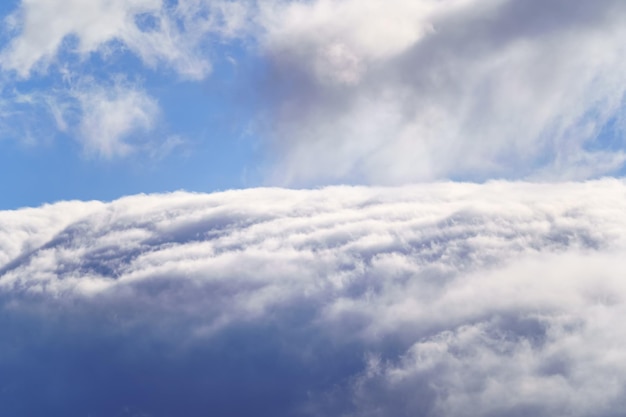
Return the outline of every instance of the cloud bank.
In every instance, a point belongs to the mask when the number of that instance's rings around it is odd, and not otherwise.
[[[624,410],[626,362],[622,321],[626,308],[626,286],[623,281],[626,216],[626,184],[616,179],[590,182],[549,184],[493,182],[483,185],[444,183],[396,188],[335,187],[316,190],[253,189],[204,195],[184,193],[128,197],[112,202],[65,202],[33,209],[0,212],[0,327],[0,412],[9,415],[176,416],[234,415],[313,416],[463,416],[526,415],[615,416]]]

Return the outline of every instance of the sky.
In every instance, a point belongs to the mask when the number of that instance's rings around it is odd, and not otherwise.
[[[462,0],[435,1],[329,0],[301,1],[273,0],[156,0],[108,1],[14,0],[3,2],[0,44],[0,164],[2,176],[0,207],[6,209],[72,199],[109,200],[130,194],[184,190],[203,192],[263,186],[311,187],[335,184],[392,185],[452,179],[479,182],[491,179],[578,180],[624,174],[624,123],[625,31],[622,24],[626,7],[621,0],[578,1]]]
[[[624,250],[626,241],[626,1],[613,0],[7,0],[0,9],[0,415],[27,417],[228,417],[460,417],[529,416],[612,417],[624,414],[626,389]]]

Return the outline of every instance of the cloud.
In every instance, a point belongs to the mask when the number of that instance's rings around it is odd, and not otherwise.
[[[121,156],[126,155],[134,149],[133,144],[128,142],[129,135],[152,130],[159,112],[157,101],[138,88],[117,81],[112,88],[107,88],[97,85],[77,88],[72,91],[73,98],[78,101],[81,115],[78,130],[79,141],[83,143],[87,152],[98,154],[105,157]]]
[[[366,65],[393,57],[405,51],[434,29],[429,20],[438,5],[434,1],[411,2],[400,1],[390,5],[380,1],[343,1],[322,0],[307,3],[297,2],[272,2],[260,4],[260,25],[265,29],[264,46],[279,59],[289,60],[291,64],[301,66],[305,70],[309,70],[322,81],[341,84],[358,82],[362,74],[353,74],[354,78],[349,82],[343,79],[347,72],[352,72],[356,63],[363,64],[363,72]]]
[[[595,178],[620,172],[625,162],[623,131],[626,62],[624,49],[626,8],[621,0],[576,1],[474,0],[400,0],[390,3],[382,0],[246,1],[181,0],[173,3],[154,0],[74,2],[28,0],[6,20],[12,37],[2,52],[2,69],[28,79],[66,68],[84,77],[89,58],[95,56],[110,64],[125,51],[139,58],[142,65],[126,74],[130,79],[149,68],[162,74],[171,71],[179,78],[200,81],[209,75],[214,59],[227,59],[233,51],[259,62],[246,74],[246,107],[253,101],[256,114],[241,124],[254,126],[270,159],[265,173],[267,184],[304,185],[338,183],[402,184],[435,179],[467,179],[510,178],[555,180]]]
[[[624,165],[623,130],[615,128],[613,121],[623,117],[625,85],[624,22],[626,9],[621,1],[603,0],[592,4],[584,1],[461,0],[457,1],[349,1],[318,0],[310,2],[279,2],[261,9],[260,25],[266,30],[259,36],[262,49],[274,66],[266,93],[275,100],[268,128],[278,155],[270,176],[273,181],[291,184],[348,181],[395,184],[439,178],[489,178],[498,177],[587,178],[614,172]]]
[[[89,53],[97,49],[104,43],[116,38],[123,38],[135,35],[138,31],[134,23],[134,16],[141,13],[147,13],[157,11],[161,3],[153,0],[138,0],[129,2],[85,2],[75,1],[71,3],[56,1],[32,1],[22,2],[19,10],[9,17],[10,23],[19,34],[4,52],[3,68],[16,70],[22,77],[28,77],[33,66],[39,62],[46,65],[56,56],[62,43],[68,36],[73,35],[78,38],[78,52]]]
[[[85,57],[95,53],[105,56],[116,50],[128,50],[139,57],[147,65],[154,68],[158,65],[164,64],[175,70],[178,75],[184,78],[196,80],[204,78],[210,71],[211,67],[205,48],[209,36],[230,37],[246,21],[245,10],[238,3],[225,1],[207,2],[192,0],[180,1],[173,4],[159,0],[72,1],[50,0],[29,0],[21,2],[19,9],[5,20],[15,36],[2,52],[2,66],[4,70],[15,71],[21,78],[29,78],[34,70],[44,71],[59,58],[59,53],[70,52]]]
[[[52,113],[46,100],[41,94],[29,93],[23,93],[14,89],[6,88],[1,89],[2,96],[0,99],[0,128],[2,132],[1,140],[12,139],[23,145],[30,146],[37,144],[55,134],[58,129],[63,131],[66,127],[61,119],[56,123],[55,116],[61,116],[56,111]]]
[[[75,77],[66,84],[65,88],[40,91],[21,92],[15,89],[6,91],[4,99],[0,100],[0,125],[3,129],[4,137],[14,138],[29,146],[47,144],[61,134],[67,135],[80,144],[85,155],[101,157],[107,159],[127,156],[139,150],[147,151],[146,154],[154,158],[161,158],[186,141],[178,137],[161,140],[157,127],[161,110],[159,103],[145,91],[139,83],[129,82],[119,75],[106,83],[89,77]]]
[[[336,187],[306,191],[265,188],[210,194],[137,195],[110,202],[73,202],[0,213],[0,323],[4,335],[0,345],[0,410],[17,415],[54,414],[201,416],[210,411],[226,415],[462,416],[471,405],[472,415],[552,415],[565,412],[574,416],[611,416],[622,411],[625,383],[622,322],[626,293],[620,273],[624,268],[625,184],[617,179],[590,182],[545,184],[494,182],[485,184],[439,183],[397,188]]]
[[[189,0],[174,3],[157,0],[68,2],[67,1],[22,1],[18,8],[5,19],[7,40],[0,51],[0,60],[3,97],[0,102],[0,121],[5,136],[33,146],[62,134],[73,136],[88,154],[106,158],[123,157],[140,148],[149,148],[145,154],[160,158],[183,141],[180,134],[160,134],[171,139],[157,145],[155,140],[148,141],[142,134],[153,130],[157,116],[162,115],[158,101],[145,89],[145,69],[163,72],[173,71],[181,80],[200,81],[210,73],[210,45],[214,39],[228,40],[238,36],[248,19],[248,9],[238,2],[220,1],[209,2]],[[125,53],[139,57],[139,69],[126,61],[120,65]],[[96,66],[105,68],[105,72],[93,71]]]

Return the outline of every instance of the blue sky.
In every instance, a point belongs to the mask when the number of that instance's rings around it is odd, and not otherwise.
[[[58,0],[39,0],[26,3],[15,1],[2,3],[3,29],[1,51],[2,132],[0,138],[1,208],[12,208],[66,199],[111,199],[128,194],[178,190],[209,191],[265,185],[308,187],[329,184],[400,184],[446,179],[480,181],[495,178],[546,180],[583,179],[624,173],[624,66],[620,2],[606,0],[592,8],[582,1],[567,7],[557,0],[550,8],[535,3],[482,1],[479,8],[462,1],[398,3],[386,8],[374,0],[359,5],[356,1],[171,1],[149,0],[65,3]]]
[[[0,155],[3,178],[0,207],[9,208],[70,199],[111,199],[128,194],[170,191],[180,189],[206,191],[253,186],[259,184],[254,174],[260,159],[258,138],[245,130],[254,118],[255,94],[250,89],[248,77],[258,77],[262,68],[254,54],[247,54],[243,46],[234,41],[228,45],[215,44],[207,53],[219,57],[212,62],[211,75],[200,80],[186,80],[167,70],[145,67],[135,55],[120,48],[115,50],[112,57],[102,57],[98,52],[80,57],[70,51],[58,51],[58,64],[25,79],[16,78],[11,72],[5,74],[4,91],[8,101],[12,100],[10,91],[18,91],[23,95],[52,94],[64,95],[71,88],[68,81],[63,79],[57,66],[70,65],[73,77],[91,77],[95,83],[110,83],[112,76],[135,80],[130,84],[139,85],[157,101],[160,109],[155,126],[146,132],[137,131],[129,133],[159,144],[174,143],[171,147],[136,152],[122,157],[110,157],[86,152],[75,133],[59,130],[49,109],[39,103],[9,104],[21,113],[5,118],[11,129],[5,129],[0,145],[2,149]],[[5,16],[15,10],[17,3],[4,6],[2,11]]]
[[[34,121],[30,116],[28,122],[41,123],[37,139],[45,143],[23,144],[18,137],[5,138],[0,142],[3,174],[14,181],[2,181],[2,207],[8,208],[26,205],[33,205],[65,199],[112,199],[123,195],[144,192],[170,191],[183,188],[198,191],[207,191],[250,186],[259,183],[246,172],[254,172],[259,153],[255,137],[246,134],[245,127],[251,117],[250,105],[236,97],[232,87],[236,74],[224,63],[214,70],[218,78],[197,82],[182,81],[141,69],[130,57],[125,57],[123,66],[126,71],[136,71],[145,79],[142,83],[158,99],[162,112],[158,126],[152,131],[142,135],[152,135],[166,141],[169,136],[181,139],[178,147],[153,155],[142,153],[121,158],[105,158],[87,154],[70,134],[57,131],[50,114],[40,110]],[[46,79],[42,86],[24,82],[17,84],[26,91],[53,88],[52,81]],[[15,134],[25,134],[24,129]]]

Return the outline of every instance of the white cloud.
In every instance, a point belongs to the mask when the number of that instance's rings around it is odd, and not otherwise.
[[[377,183],[399,183],[436,178],[469,177],[476,178],[541,176],[567,178],[593,177],[618,170],[626,160],[622,144],[606,147],[607,135],[619,138],[623,132],[601,131],[614,118],[622,117],[626,67],[624,46],[626,9],[623,2],[612,0],[594,2],[550,0],[545,2],[512,0],[422,1],[357,1],[321,0],[309,2],[276,2],[261,15],[260,24],[265,30],[260,41],[276,72],[270,91],[275,91],[275,113],[270,113],[275,149],[280,155],[271,175],[272,180],[297,185],[349,179]]]
[[[77,77],[69,82],[66,88],[22,93],[16,90],[5,92],[5,98],[0,101],[0,125],[3,129],[4,137],[14,138],[29,146],[48,144],[61,132],[75,139],[81,146],[86,155],[109,158],[126,156],[140,149],[146,151],[146,155],[155,158],[161,158],[186,142],[182,138],[172,137],[168,139],[159,140],[162,133],[155,130],[161,110],[158,102],[152,97],[137,83],[128,82],[119,75],[109,82],[101,82],[88,77]]]
[[[127,81],[140,78],[137,72],[127,73],[127,68],[105,69],[108,76],[96,75],[89,66],[91,56],[97,54],[107,65],[112,64],[122,51],[136,54],[145,66],[160,70],[166,65],[182,78],[197,81],[207,76],[211,69],[208,50],[212,38],[227,39],[239,36],[248,20],[248,9],[238,2],[185,0],[174,3],[157,0],[111,1],[84,1],[26,0],[5,20],[11,36],[0,53],[0,65],[3,70],[3,93],[5,97],[0,103],[0,121],[5,137],[17,138],[24,143],[35,145],[55,137],[55,130],[74,137],[88,154],[110,158],[124,156],[140,148],[155,158],[160,158],[184,142],[178,134],[154,133],[171,138],[159,145],[157,140],[147,140],[144,133],[153,132],[160,105],[139,83]],[[22,79],[16,83],[12,70]],[[25,81],[41,81],[43,86]]]
[[[128,140],[129,135],[152,130],[159,112],[159,107],[157,102],[143,91],[131,85],[127,85],[121,82],[116,82],[111,88],[95,85],[89,85],[77,88],[72,91],[73,98],[77,100],[80,107],[81,115],[77,135],[79,140],[84,146],[87,152],[97,154],[108,158],[116,156],[123,156],[134,150],[134,144]]]
[[[2,53],[2,67],[6,70],[14,70],[21,78],[29,78],[34,69],[43,70],[58,59],[58,55],[65,48],[84,57],[93,53],[106,54],[120,46],[138,55],[147,66],[154,67],[161,63],[171,66],[181,77],[192,79],[202,79],[209,73],[211,66],[203,47],[206,43],[206,38],[212,35],[227,37],[237,32],[246,19],[246,10],[237,3],[224,1],[210,2],[191,0],[178,2],[174,6],[159,0],[94,0],[90,1],[74,0],[24,0],[17,11],[6,19],[15,36]],[[76,40],[76,45],[71,44],[72,38]]]
[[[49,242],[71,222],[86,215],[103,204],[98,202],[85,203],[79,202],[66,202],[35,208],[26,208],[14,211],[0,211],[0,222],[2,226],[0,230],[0,265],[4,266]]]
[[[160,0],[137,0],[128,2],[120,1],[109,2],[101,1],[45,1],[31,0],[22,2],[20,8],[10,19],[19,35],[4,52],[3,68],[16,70],[22,77],[27,77],[34,65],[41,61],[45,65],[54,59],[64,39],[71,35],[78,37],[78,52],[89,53],[99,48],[102,44],[114,39],[136,36],[138,31],[133,20],[136,14],[159,11]]]
[[[26,78],[56,62],[64,63],[68,52],[84,58],[96,53],[108,60],[112,51],[125,50],[137,55],[145,66],[158,69],[166,66],[185,79],[200,80],[208,75],[215,43],[258,55],[268,63],[269,74],[252,74],[259,105],[256,136],[264,137],[274,163],[267,174],[269,184],[316,184],[342,181],[391,184],[446,178],[487,179],[492,177],[558,179],[592,178],[620,171],[626,161],[623,143],[623,117],[626,65],[624,45],[626,9],[622,0],[576,1],[470,0],[401,0],[390,2],[381,0],[247,1],[181,0],[173,3],[156,0],[65,2],[57,0],[27,0],[8,20],[15,36],[2,52],[2,67]]]
[[[80,381],[94,413],[127,405],[155,414],[165,398],[169,407],[190,407],[185,415],[198,416],[210,406],[241,415],[258,415],[261,409],[273,415],[430,416],[462,416],[471,407],[473,415],[553,415],[565,409],[572,416],[609,416],[622,411],[626,387],[623,327],[626,293],[622,278],[626,205],[624,181],[604,180],[596,182],[544,184],[493,182],[483,185],[444,183],[396,188],[336,187],[311,191],[254,189],[205,195],[182,193],[128,197],[109,203],[62,203],[42,208],[0,213],[0,293],[5,333],[0,349],[15,356],[10,362],[0,359],[0,370],[21,381],[9,405],[36,380],[39,387]],[[51,358],[66,371],[54,372],[39,357]],[[66,412],[88,412],[69,400],[63,406]],[[98,358],[84,370],[75,358]],[[112,379],[129,395],[111,392]],[[148,369],[151,377],[140,383],[133,382]],[[38,404],[51,406],[43,396]]]
[[[402,1],[391,3],[375,0],[363,1],[349,0],[345,1],[327,0],[309,2],[260,2],[259,24],[266,32],[263,38],[263,44],[278,60],[285,59],[293,65],[312,70],[314,76],[319,76],[323,80],[350,84],[359,82],[361,73],[354,73],[345,81],[346,74],[354,71],[354,67],[357,63],[364,65],[396,56],[417,42],[429,32],[433,30],[429,20],[439,6],[438,2],[429,0],[417,2]],[[448,2],[445,7],[455,7],[460,1]]]

